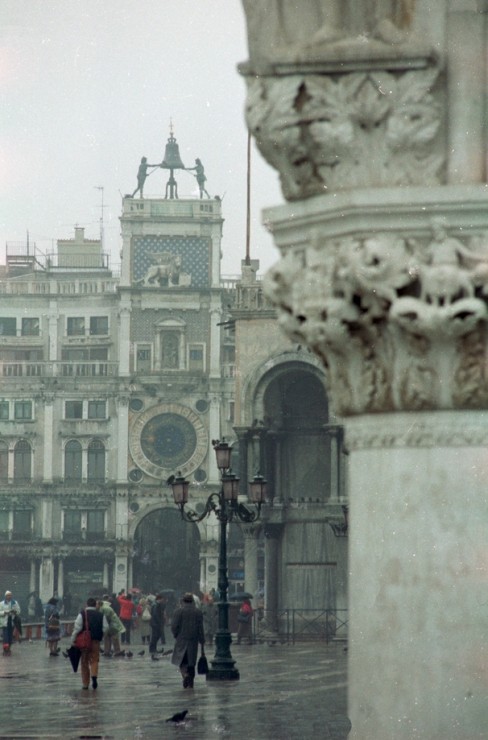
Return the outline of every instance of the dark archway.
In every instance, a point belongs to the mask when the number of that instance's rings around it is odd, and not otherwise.
[[[270,381],[264,394],[264,421],[268,434],[266,454],[266,472],[272,483],[274,495],[284,500],[293,499],[323,502],[330,497],[331,465],[330,440],[324,428],[329,422],[327,395],[323,383],[317,375],[306,368],[300,369],[295,367],[287,369],[285,365]]]
[[[156,510],[144,517],[137,527],[134,538],[133,584],[144,591],[153,593],[165,589],[173,589],[177,598],[183,592],[190,590],[195,591],[199,590],[200,568],[199,564],[200,536],[197,525],[183,522],[178,511],[164,508]]]

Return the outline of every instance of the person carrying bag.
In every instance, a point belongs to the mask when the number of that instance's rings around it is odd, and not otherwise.
[[[78,633],[75,639],[74,645],[81,650],[90,650],[92,647],[92,638],[90,630],[88,624],[88,619],[86,610],[84,610],[83,614],[82,612],[83,626],[82,631]]]
[[[100,643],[109,627],[107,620],[104,614],[96,608],[96,602],[95,598],[89,597],[86,603],[86,609],[80,612],[76,618],[71,639],[72,646],[77,647],[81,652],[81,667],[82,689],[88,690],[91,676],[92,687],[95,691],[98,686],[98,674],[100,650]]]

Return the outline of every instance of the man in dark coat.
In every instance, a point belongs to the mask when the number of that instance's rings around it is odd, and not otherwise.
[[[193,688],[195,673],[195,667],[198,656],[198,643],[203,647],[205,641],[203,625],[203,614],[195,605],[192,593],[185,593],[180,607],[175,610],[172,618],[171,629],[176,641],[172,657],[172,664],[180,668],[183,679],[183,688]]]
[[[154,602],[151,607],[151,615],[150,620],[151,634],[150,638],[149,651],[152,660],[157,660],[156,654],[158,641],[160,640],[163,646],[165,643],[165,633],[164,629],[165,621],[165,614],[166,600],[162,593],[157,594]]]

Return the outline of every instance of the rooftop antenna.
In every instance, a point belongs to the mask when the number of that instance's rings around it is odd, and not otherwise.
[[[251,265],[250,252],[250,213],[251,209],[250,200],[251,166],[251,135],[248,130],[247,147],[247,193],[246,216],[246,250],[245,265]]]
[[[100,209],[101,207],[100,224],[100,239],[102,250],[103,252],[104,242],[104,207],[105,209],[104,200],[104,186],[93,186],[100,191],[101,195],[101,202]]]

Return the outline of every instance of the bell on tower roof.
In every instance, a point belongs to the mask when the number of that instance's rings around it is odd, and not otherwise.
[[[178,198],[177,185],[174,175],[174,169],[186,169],[181,159],[177,142],[173,134],[173,127],[172,120],[170,120],[170,135],[166,144],[165,153],[161,167],[170,170],[170,177],[167,183],[165,197],[168,198],[168,189],[170,199]]]

